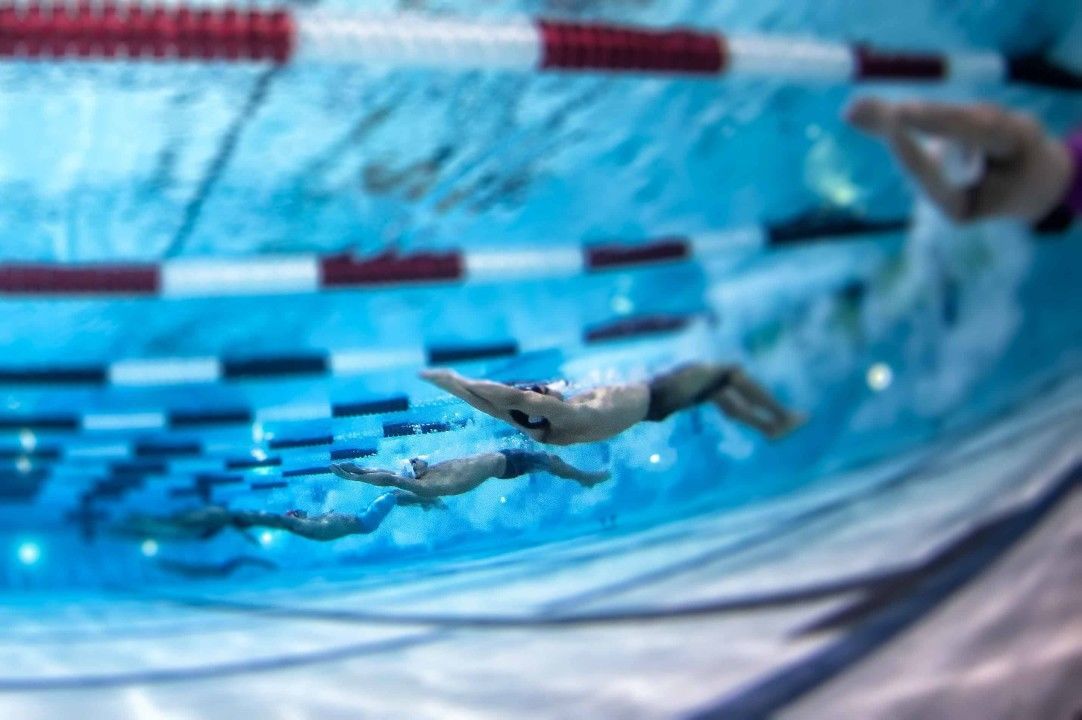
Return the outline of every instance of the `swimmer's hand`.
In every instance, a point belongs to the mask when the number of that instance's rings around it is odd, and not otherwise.
[[[845,116],[856,127],[887,142],[896,156],[936,205],[954,221],[963,222],[992,217],[1014,217],[1030,222],[1040,221],[1064,199],[1072,178],[1072,161],[1068,150],[1036,121],[1028,116],[1008,112],[991,105],[951,105],[921,102],[893,103],[875,99],[864,99],[850,105]],[[973,184],[963,188],[951,183],[940,160],[917,140],[918,134],[940,138],[960,144],[982,154],[986,160],[983,175]]]
[[[404,506],[408,506],[412,505],[419,506],[426,511],[433,509],[446,509],[446,504],[439,498],[425,498],[409,491],[399,490],[396,495],[397,504]]]
[[[419,375],[422,379],[448,392],[454,392],[461,384],[463,378],[455,372],[447,369],[427,369],[420,372]]]

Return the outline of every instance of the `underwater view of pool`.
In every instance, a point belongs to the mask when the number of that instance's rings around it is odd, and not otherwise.
[[[1067,549],[1081,537],[1082,417],[1082,230],[1035,237],[1021,222],[998,220],[956,227],[922,198],[882,147],[846,124],[842,110],[859,96],[995,102],[1034,114],[1059,136],[1080,125],[1082,94],[1024,84],[806,82],[783,77],[710,77],[409,67],[349,62],[239,63],[48,61],[5,58],[0,64],[0,329],[6,350],[0,365],[0,707],[3,717],[266,718],[451,717],[881,717],[957,717],[1001,678],[991,660],[958,697],[924,691],[1003,636],[977,586],[1015,608],[1037,593],[1066,609],[1080,570]],[[310,1],[286,9],[505,23],[524,16],[651,27],[682,26],[946,52],[988,48],[1012,57],[1045,51],[1079,15],[1073,2],[959,1],[698,3],[654,0]],[[598,442],[550,448],[418,377],[428,367],[508,384],[554,383],[566,394],[647,379],[692,362],[736,364],[807,422],[774,441],[704,404]],[[202,511],[306,515],[363,513],[386,489],[333,475],[332,463],[407,473],[411,457],[435,464],[489,453],[542,450],[607,479],[589,486],[537,471],[483,483],[434,507],[398,504],[371,530],[321,543],[273,523],[206,525],[174,534],[146,522]],[[1082,670],[1082,650],[1052,640],[1082,633],[1078,605],[1048,621],[1011,620],[1048,653],[1025,667]],[[907,658],[938,658],[898,693],[879,692]],[[1045,718],[1082,705],[1076,691],[1043,679],[1047,703]],[[951,645],[946,660],[929,637]]]

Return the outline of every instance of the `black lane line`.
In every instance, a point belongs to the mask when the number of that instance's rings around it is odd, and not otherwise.
[[[272,82],[280,73],[282,67],[277,65],[267,69],[254,80],[244,104],[223,135],[217,150],[193,195],[184,209],[180,226],[162,255],[167,258],[178,255],[191,235],[200,217],[204,205],[223,174],[235,151],[243,130],[266,99]]]
[[[291,376],[320,375],[324,374],[329,370],[327,356],[320,354],[238,359],[227,359],[222,361],[222,376],[224,380],[278,379]]]
[[[1025,506],[978,526],[971,537],[957,548],[951,562],[944,567],[932,569],[929,575],[915,583],[908,594],[891,598],[889,609],[858,621],[850,632],[828,646],[774,673],[742,691],[687,716],[691,720],[757,720],[772,717],[779,711],[845,671],[902,633],[987,570],[1019,541],[1028,535],[1052,511],[1082,485],[1082,461],[1062,475],[1049,491]]]
[[[428,365],[440,365],[453,363],[514,356],[520,351],[515,341],[488,345],[472,346],[467,345],[457,346],[435,346],[427,349]]]
[[[261,672],[278,671],[403,650],[436,642],[442,639],[446,633],[439,631],[427,631],[405,637],[352,644],[329,650],[274,657],[259,660],[210,664],[192,668],[145,670],[108,674],[57,676],[41,678],[0,678],[0,692],[25,692],[76,689],[113,688],[133,685],[156,684],[207,679],[212,680]]]
[[[334,440],[333,435],[326,435],[317,437],[299,438],[273,439],[268,444],[270,449],[291,449],[311,447],[316,447],[333,444]]]
[[[105,385],[108,377],[107,367],[103,365],[89,365],[84,366],[49,367],[29,368],[8,368],[0,369],[0,384],[21,385],[29,384],[64,385]]]
[[[392,398],[352,403],[332,404],[332,417],[337,418],[379,414],[405,411],[409,409],[409,401],[407,396],[397,396]]]

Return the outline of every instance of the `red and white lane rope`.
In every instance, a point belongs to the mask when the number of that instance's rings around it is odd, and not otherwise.
[[[740,227],[682,237],[663,238],[639,243],[611,243],[539,247],[534,249],[454,249],[406,254],[389,253],[371,257],[302,255],[240,258],[198,258],[171,260],[158,264],[96,264],[80,265],[0,263],[0,295],[156,296],[169,299],[231,296],[304,294],[344,288],[377,288],[423,283],[501,283],[532,279],[563,278],[616,270],[633,270],[671,263],[710,259],[719,255],[753,254],[768,248],[854,236],[896,233],[905,227],[905,220],[810,223],[798,219],[797,223]]]
[[[867,46],[772,35],[727,35],[705,30],[645,28],[526,19],[498,23],[435,19],[412,15],[364,16],[305,11],[91,2],[85,0],[74,4],[34,2],[0,5],[0,58],[225,61],[368,63],[395,66],[494,70],[630,72],[712,76],[731,75],[841,82],[875,80],[947,81],[971,83],[996,83],[1006,81],[1075,88],[1082,86],[1079,76],[1036,58],[1010,58],[994,52],[935,53],[882,51]]]

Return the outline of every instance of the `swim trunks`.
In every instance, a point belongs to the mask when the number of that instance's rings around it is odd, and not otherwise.
[[[510,417],[519,425],[527,429],[542,429],[546,430],[550,428],[551,424],[547,418],[542,417],[538,419],[533,419],[525,413],[517,409],[509,410]]]
[[[499,475],[499,479],[511,479],[544,468],[545,464],[544,456],[538,453],[515,449],[499,450],[505,458],[505,468],[503,473]]]
[[[649,403],[645,421],[660,422],[668,418],[671,414],[707,401],[718,392],[730,384],[732,380],[732,371],[721,371],[714,380],[688,401],[681,398],[678,389],[681,374],[685,368],[678,368],[670,372],[654,378],[649,382]]]

